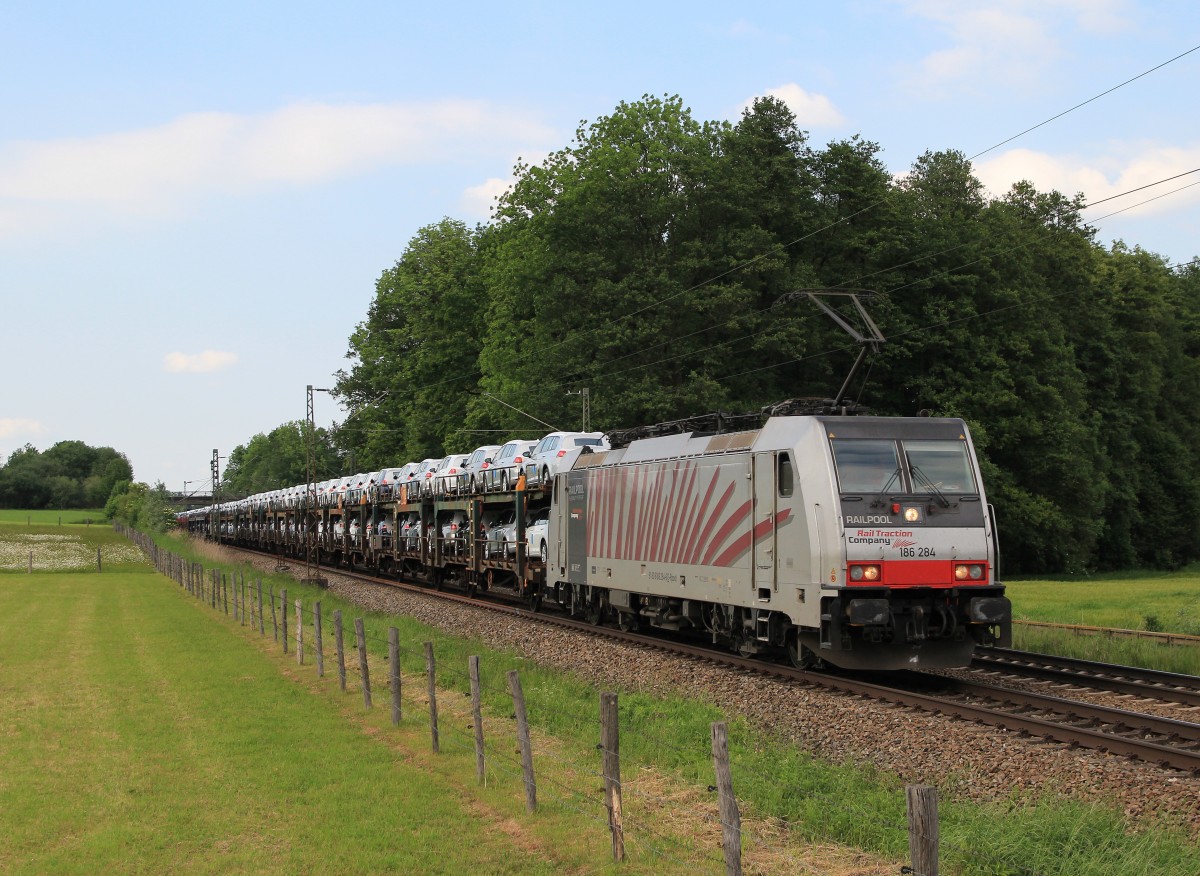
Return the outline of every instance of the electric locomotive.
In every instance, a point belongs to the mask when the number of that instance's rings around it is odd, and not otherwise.
[[[573,613],[598,621],[613,617],[619,624],[698,632],[745,654],[784,654],[798,665],[830,664],[851,669],[943,668],[968,665],[974,646],[1011,643],[1011,607],[997,578],[997,538],[967,425],[961,419],[821,416],[782,416],[769,418],[759,429],[713,435],[679,434],[638,440],[616,450],[581,455],[554,483],[543,595]]]

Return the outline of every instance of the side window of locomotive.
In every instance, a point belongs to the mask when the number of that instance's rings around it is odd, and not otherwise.
[[[895,442],[890,440],[832,439],[831,444],[833,449],[835,466],[841,491],[848,493],[881,493],[891,489],[902,490],[903,486],[900,477],[900,465]]]
[[[958,440],[909,440],[904,442],[904,449],[911,472],[914,492],[977,493],[965,442]]]
[[[780,497],[790,497],[793,493],[794,484],[792,462],[789,453],[783,453],[778,456],[777,465],[777,474],[778,492]]]

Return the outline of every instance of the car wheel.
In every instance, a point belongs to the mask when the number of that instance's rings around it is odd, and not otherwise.
[[[548,468],[543,468],[541,475],[541,484],[544,486],[550,483],[550,477],[549,473]]]
[[[508,477],[507,472],[503,472],[500,477],[500,492],[506,492],[509,490]]]
[[[547,548],[545,540],[542,540],[540,544],[540,558],[544,563],[547,558]]]

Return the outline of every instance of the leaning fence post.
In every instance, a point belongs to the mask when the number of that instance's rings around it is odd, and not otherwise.
[[[333,618],[335,626],[335,641],[339,680],[341,690],[345,692],[347,687],[342,616],[341,610],[335,610],[333,614]]]
[[[906,797],[911,865],[913,872],[925,876],[937,876],[938,870],[939,830],[937,789],[932,787],[908,785],[906,789]]]
[[[392,709],[392,720],[393,726],[399,726],[402,716],[401,691],[401,678],[399,662],[399,629],[393,626],[389,628],[389,637],[388,641],[389,651],[389,663]]]
[[[435,662],[433,644],[430,640],[424,643],[427,668],[432,749],[434,753],[440,753],[437,705],[436,692]]]
[[[533,768],[531,745],[525,703],[518,672],[512,669],[507,675],[513,700],[526,792],[527,811],[532,812],[536,810],[536,786]]]
[[[369,709],[372,705],[366,643],[363,617],[359,617],[354,620],[356,634],[363,693],[364,707]]]
[[[722,827],[722,839],[727,875],[738,876],[742,873],[741,860],[741,843],[740,814],[733,790],[728,751],[727,727],[724,722],[714,722],[711,726],[712,748],[719,803],[719,815]]]
[[[296,656],[298,665],[303,665],[304,648],[303,647],[303,635],[302,600],[295,600],[296,623]]]
[[[605,787],[605,799],[612,839],[612,854],[615,861],[623,861],[625,857],[623,826],[622,791],[620,773],[619,742],[618,697],[616,693],[606,692],[600,696],[601,746],[603,754],[603,767],[602,771]]]
[[[479,656],[469,656],[469,670],[475,743],[477,779],[481,784],[485,782],[485,771],[484,740],[482,720],[480,671]]]
[[[282,649],[285,655],[288,651],[287,599],[287,592],[286,588],[281,588],[280,614],[282,626]]]
[[[317,671],[318,677],[323,677],[324,673],[321,603],[319,600],[314,603],[314,641],[316,656]]]

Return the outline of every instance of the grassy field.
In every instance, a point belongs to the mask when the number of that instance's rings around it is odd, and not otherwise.
[[[1189,569],[1177,572],[1097,575],[1085,580],[1020,580],[1006,582],[1016,619],[1134,630],[1144,630],[1200,635],[1200,570]],[[1143,666],[1174,672],[1200,675],[1200,647],[1167,645],[1151,641],[1076,635],[1068,632],[1024,628],[1017,624],[1014,631],[1016,647],[1118,664]]]
[[[65,510],[42,509],[38,510],[26,510],[0,509],[0,524],[17,524],[41,526],[59,526],[96,525],[107,529],[110,523],[105,519],[103,509]]]
[[[311,657],[302,669],[274,643],[269,609],[264,637],[182,592],[178,585],[143,569],[100,574],[0,574],[0,630],[9,646],[0,665],[0,686],[11,717],[0,736],[0,805],[7,827],[0,835],[0,871],[22,873],[122,871],[247,872],[627,873],[722,872],[708,736],[709,723],[724,716],[712,705],[621,691],[622,747],[630,860],[619,869],[610,864],[595,745],[597,690],[569,676],[399,618],[366,614],[376,708],[365,712],[352,669],[348,693],[340,692],[331,666],[326,679],[316,679]],[[895,873],[907,856],[903,785],[896,777],[826,764],[735,720],[729,728],[735,785],[744,818],[746,872]],[[940,808],[944,874],[1193,874],[1200,871],[1200,853],[1192,841],[1164,826],[1126,824],[1120,813],[1061,801],[1014,800],[988,807],[946,798]],[[534,732],[540,808],[528,816],[512,740],[505,671],[520,668]],[[476,785],[465,664],[470,654],[482,655],[489,770],[486,787]],[[401,630],[406,715],[399,729],[391,727],[383,655],[389,625]],[[438,656],[443,754],[431,755],[420,642],[434,641]],[[285,577],[263,576],[267,593],[287,587],[290,599],[323,600],[327,654],[332,654],[331,612],[341,608],[348,623],[363,611]]]

